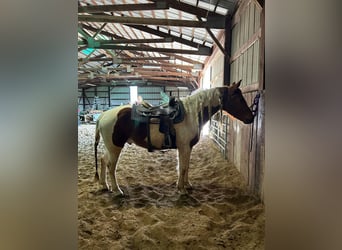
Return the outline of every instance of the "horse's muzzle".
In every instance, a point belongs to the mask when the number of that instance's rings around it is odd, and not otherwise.
[[[245,124],[249,124],[253,123],[254,119],[254,115],[252,118],[248,118],[243,121]]]

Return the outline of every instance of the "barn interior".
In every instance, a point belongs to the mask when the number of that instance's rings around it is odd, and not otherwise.
[[[78,2],[78,103],[79,133],[79,249],[264,249],[264,214],[263,203],[264,197],[263,184],[265,155],[264,94],[265,90],[264,77],[264,1],[252,0],[164,0],[157,1],[116,0],[87,0]],[[93,183],[94,162],[93,153],[94,123],[102,112],[124,104],[137,102],[138,95],[152,105],[159,105],[166,97],[185,98],[198,89],[205,89],[229,85],[242,79],[240,88],[248,104],[258,109],[253,124],[244,124],[225,112],[214,115],[210,123],[208,137],[203,137],[191,160],[195,169],[192,176],[198,183],[190,197],[184,201],[175,193],[176,167],[176,152],[150,154],[135,146],[127,146],[121,160],[125,163],[126,170],[118,170],[122,184],[130,196],[124,200],[112,199],[108,193],[98,193],[98,186]],[[141,163],[133,157],[138,153],[143,155],[145,168],[134,168]],[[164,165],[156,171],[156,165]]]

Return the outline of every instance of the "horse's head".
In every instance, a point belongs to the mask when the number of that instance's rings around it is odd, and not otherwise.
[[[222,99],[222,108],[230,114],[236,118],[247,124],[249,124],[253,122],[254,118],[252,111],[250,109],[247,104],[246,100],[245,100],[239,87],[241,83],[241,80],[237,83],[234,82],[231,86],[227,87],[222,87],[221,90],[223,92]]]

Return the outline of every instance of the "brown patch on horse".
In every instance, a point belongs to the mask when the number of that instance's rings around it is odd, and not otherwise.
[[[125,108],[119,111],[117,120],[115,124],[114,123],[114,128],[112,136],[112,141],[114,145],[121,147],[123,147],[126,142],[130,138],[138,145],[143,147],[147,147],[147,142],[146,144],[145,139],[147,136],[147,127],[146,123],[141,123],[134,121],[131,120],[131,116],[132,108]]]

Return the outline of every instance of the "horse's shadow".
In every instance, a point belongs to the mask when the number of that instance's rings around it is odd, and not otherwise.
[[[207,204],[228,203],[235,205],[252,202],[253,203],[260,202],[257,198],[248,193],[246,190],[236,187],[222,187],[214,185],[207,185],[203,184],[199,185],[195,185],[192,189],[188,190],[188,194],[179,194],[176,190],[176,186],[175,183],[172,184],[138,185],[122,186],[121,187],[125,195],[114,195],[112,192],[104,190],[100,190],[92,192],[95,197],[104,205],[111,205],[117,208],[140,208],[153,206],[158,207],[198,207],[203,203]]]

